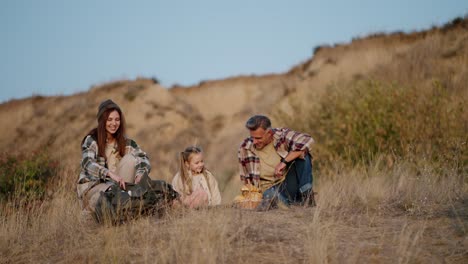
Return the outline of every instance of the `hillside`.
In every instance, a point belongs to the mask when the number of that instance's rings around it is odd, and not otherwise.
[[[94,127],[97,105],[104,99],[111,98],[121,106],[125,113],[128,125],[128,135],[136,140],[150,156],[153,167],[152,177],[169,180],[176,171],[176,154],[188,144],[200,144],[207,154],[206,161],[208,166],[216,175],[227,200],[232,198],[237,188],[237,162],[236,151],[239,143],[247,134],[243,126],[246,119],[253,114],[262,113],[273,116],[273,126],[285,125],[275,117],[279,109],[287,113],[296,114],[294,109],[314,105],[328,88],[339,83],[344,84],[359,79],[376,79],[412,85],[416,84],[429,85],[435,79],[439,80],[450,89],[458,89],[463,94],[467,95],[468,71],[468,20],[457,19],[441,28],[433,28],[424,32],[381,34],[355,39],[350,43],[316,48],[313,56],[284,74],[257,76],[240,76],[221,80],[205,81],[190,87],[166,89],[148,79],[124,80],[94,86],[89,91],[69,96],[34,97],[6,102],[0,106],[0,120],[4,127],[0,133],[0,148],[18,153],[24,153],[47,147],[53,157],[59,159],[68,167],[78,169],[80,158],[80,141],[87,131]],[[306,131],[313,136],[315,131]]]

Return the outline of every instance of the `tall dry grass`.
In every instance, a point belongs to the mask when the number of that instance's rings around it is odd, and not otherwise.
[[[445,262],[462,263],[468,259],[467,243],[468,215],[468,187],[462,176],[453,170],[441,178],[438,171],[429,166],[423,169],[416,169],[414,164],[403,162],[395,164],[390,170],[379,160],[366,167],[337,166],[326,175],[322,175],[316,186],[318,207],[308,208],[293,207],[289,209],[258,212],[231,208],[227,206],[201,210],[189,210],[179,209],[170,211],[162,218],[148,217],[117,226],[100,225],[82,215],[70,179],[75,178],[76,171],[63,171],[52,198],[36,204],[25,204],[21,207],[12,208],[13,202],[1,206],[0,257],[2,263],[214,263],[242,263],[246,262],[269,263],[350,263],[375,262],[388,263]]]

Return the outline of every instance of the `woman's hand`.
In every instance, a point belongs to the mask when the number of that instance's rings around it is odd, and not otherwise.
[[[140,174],[136,176],[135,179],[135,184],[137,184],[141,181],[142,177],[142,174]]]
[[[125,182],[122,177],[119,176],[113,172],[109,171],[107,175],[108,176],[116,182],[118,183],[121,188],[125,190]]]

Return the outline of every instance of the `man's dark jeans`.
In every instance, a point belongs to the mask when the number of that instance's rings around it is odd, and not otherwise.
[[[312,172],[312,165],[311,158],[310,154],[307,154],[304,159],[298,158],[293,161],[289,163],[286,169],[287,171],[286,179],[280,184],[272,187],[266,190],[263,194],[263,199],[272,200],[277,197],[279,200],[287,205],[304,202],[303,200],[312,190],[313,177]]]

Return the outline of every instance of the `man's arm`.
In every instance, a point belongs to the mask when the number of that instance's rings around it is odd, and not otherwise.
[[[286,157],[281,159],[281,161],[275,168],[275,176],[277,177],[281,177],[283,176],[283,172],[287,165],[287,163],[288,163],[294,160],[304,154],[305,150],[301,151],[292,151],[288,153]]]
[[[305,150],[301,150],[303,151],[292,151],[288,153],[288,155],[284,158],[283,158],[281,163],[288,163],[294,160],[304,154]]]
[[[314,142],[314,139],[309,135],[308,134],[295,131],[289,129],[285,129],[283,133],[282,137],[284,137],[285,143],[290,152],[293,151],[310,151],[311,146]],[[293,160],[291,159],[292,160],[287,160],[289,161]]]
[[[239,168],[240,178],[243,183],[244,181],[244,184],[248,184],[251,181],[250,176],[247,169],[245,165],[245,150],[242,150],[242,148],[239,148],[238,153],[238,158]]]
[[[282,137],[285,143],[286,147],[289,151],[287,155],[283,158],[282,158],[280,163],[275,167],[275,177],[282,177],[284,170],[287,166],[287,162],[288,163],[294,160],[299,157],[304,155],[304,153],[309,152],[311,146],[314,142],[313,138],[310,135],[285,128],[283,128],[281,137]]]

